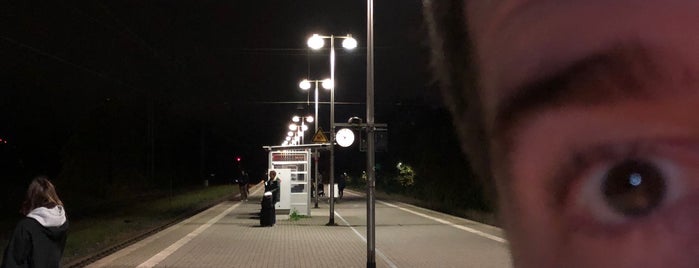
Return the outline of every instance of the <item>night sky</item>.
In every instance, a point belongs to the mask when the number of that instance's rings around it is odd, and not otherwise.
[[[336,122],[344,122],[351,116],[365,117],[366,79],[366,1],[311,1],[307,0],[247,1],[145,1],[141,0],[98,1],[12,1],[0,2],[0,137],[9,143],[0,145],[4,161],[21,161],[23,174],[2,174],[7,177],[43,172],[56,177],[61,174],[67,148],[78,148],[82,141],[79,134],[90,124],[92,129],[120,128],[119,132],[105,131],[110,139],[125,143],[151,141],[158,146],[178,147],[178,136],[168,136],[169,124],[181,124],[178,129],[188,129],[195,138],[199,132],[206,133],[206,139],[189,143],[205,143],[207,159],[209,173],[241,154],[247,164],[262,170],[266,160],[262,145],[278,145],[284,136],[291,115],[313,114],[313,96],[297,88],[301,78],[320,79],[329,77],[329,50],[313,51],[306,48],[306,40],[313,33],[343,35],[350,33],[358,40],[359,47],[348,53],[337,43],[336,92]],[[376,122],[392,123],[385,116],[397,108],[413,105],[441,106],[439,95],[430,80],[427,61],[427,50],[419,0],[375,1],[375,64]],[[321,105],[321,125],[328,129],[329,105]],[[124,121],[141,119],[137,129],[127,123],[122,127],[109,124]],[[321,102],[329,101],[329,93],[321,90]]]

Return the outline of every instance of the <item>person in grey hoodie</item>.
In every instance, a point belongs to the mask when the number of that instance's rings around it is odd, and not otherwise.
[[[60,261],[66,244],[68,223],[62,201],[60,200],[52,183],[45,177],[41,176],[34,179],[28,187],[27,194],[20,211],[26,217],[19,221],[4,252],[2,268],[27,267],[60,267]]]

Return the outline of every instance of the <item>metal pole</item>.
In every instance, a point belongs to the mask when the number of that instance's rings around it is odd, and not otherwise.
[[[330,37],[330,66],[332,87],[331,91],[330,130],[330,160],[329,183],[329,222],[325,225],[336,225],[334,218],[334,150],[335,136],[334,119],[335,121],[334,112],[334,98],[336,87],[334,71],[335,73],[335,58],[334,41],[334,37],[332,34]]]
[[[318,199],[319,201],[318,192],[318,153],[317,149],[313,149],[314,163],[314,176],[315,180],[314,184],[313,189],[315,189],[315,204],[314,208],[318,208]],[[318,80],[316,80],[315,83],[315,133],[319,132],[318,131],[319,118],[318,117],[318,95],[319,97],[318,88]]]
[[[367,182],[367,268],[376,268],[375,253],[375,170],[374,123],[374,49],[373,44],[374,40],[373,21],[373,0],[367,0],[367,100],[366,104],[367,118],[367,169],[368,173]]]
[[[302,123],[301,125],[297,125],[297,137],[299,138],[299,142],[301,142],[298,144],[303,144],[303,138],[302,127],[301,127],[303,123],[303,121],[300,123]]]
[[[315,80],[315,93],[314,91],[315,99],[315,130],[317,133],[318,129],[319,120],[318,115],[318,99],[319,95],[318,88],[318,80]]]

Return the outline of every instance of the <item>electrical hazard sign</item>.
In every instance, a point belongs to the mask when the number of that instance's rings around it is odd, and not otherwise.
[[[313,135],[312,142],[317,143],[328,143],[329,141],[325,134],[323,132],[322,128],[319,127],[315,134]]]

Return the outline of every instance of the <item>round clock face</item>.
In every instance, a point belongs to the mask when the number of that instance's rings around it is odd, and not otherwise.
[[[351,146],[354,140],[354,134],[352,130],[345,128],[339,130],[336,134],[336,140],[339,145],[343,147],[346,147]]]

